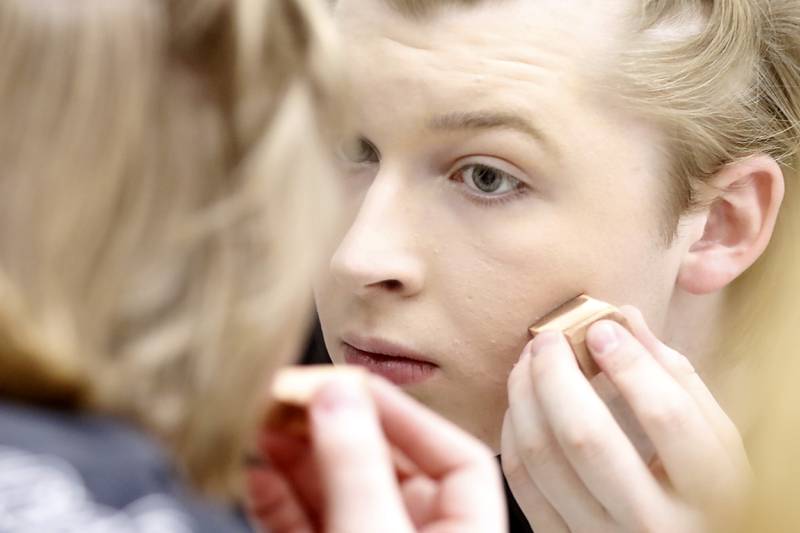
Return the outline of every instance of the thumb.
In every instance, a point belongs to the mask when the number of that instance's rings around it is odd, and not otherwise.
[[[373,533],[377,531],[389,533],[405,533],[413,531],[395,476],[390,450],[381,428],[376,410],[363,382],[359,380],[339,378],[326,383],[316,394],[311,406],[311,431],[314,451],[324,487],[326,531],[338,533]]]

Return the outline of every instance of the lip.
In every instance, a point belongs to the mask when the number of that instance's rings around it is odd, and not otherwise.
[[[363,337],[352,334],[342,336],[342,344],[346,363],[365,367],[368,371],[382,376],[397,385],[405,385],[422,382],[430,378],[438,370],[438,365],[421,353],[394,342],[374,337]]]

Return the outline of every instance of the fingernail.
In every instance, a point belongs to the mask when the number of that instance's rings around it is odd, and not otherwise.
[[[616,349],[619,344],[619,337],[616,329],[614,325],[607,321],[602,321],[592,326],[588,333],[587,342],[591,351],[596,355],[603,355]]]
[[[534,338],[530,344],[530,351],[532,356],[535,356],[544,349],[552,346],[559,342],[560,333],[556,331],[545,331],[540,333]]]

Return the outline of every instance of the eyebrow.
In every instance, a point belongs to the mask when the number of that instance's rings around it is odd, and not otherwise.
[[[434,117],[429,123],[429,128],[436,130],[475,130],[508,129],[515,130],[527,135],[549,148],[556,149],[549,137],[540,129],[530,122],[516,114],[505,111],[482,110],[477,111],[448,113]]]

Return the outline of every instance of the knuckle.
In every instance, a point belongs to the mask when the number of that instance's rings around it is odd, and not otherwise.
[[[696,369],[688,358],[681,353],[671,348],[666,347],[666,349],[671,370],[674,375],[684,377],[692,377],[697,374]]]
[[[503,472],[505,473],[508,478],[519,474],[520,471],[524,470],[524,465],[517,449],[512,451],[503,449],[500,457],[500,461]]]
[[[544,433],[537,431],[535,432],[531,431],[526,434],[523,441],[517,443],[516,448],[517,452],[516,457],[513,453],[507,458],[503,458],[503,468],[512,470],[519,475],[528,477],[530,471],[535,471],[555,460],[555,451],[557,447],[555,439]]]
[[[551,440],[541,437],[532,437],[527,439],[520,447],[520,459],[518,467],[522,470],[527,471],[526,465],[532,468],[537,468],[549,463],[553,460],[554,444]]]
[[[604,442],[604,431],[597,422],[589,421],[583,421],[583,423],[573,424],[566,427],[562,430],[560,440],[563,446],[582,457],[589,458],[597,456],[603,448]]]
[[[648,406],[644,409],[641,416],[646,425],[653,428],[668,429],[679,431],[683,429],[687,426],[687,414],[689,406],[685,400],[672,397],[674,398],[664,398],[659,401]]]
[[[507,459],[506,457],[502,457],[502,468],[507,480],[512,486],[528,478],[528,472],[521,460],[517,458],[511,459]]]
[[[635,373],[641,369],[643,361],[642,353],[642,347],[633,339],[627,338],[622,340],[617,348],[612,352],[613,356],[607,358],[605,366],[610,373],[620,376],[620,378],[635,379]]]

